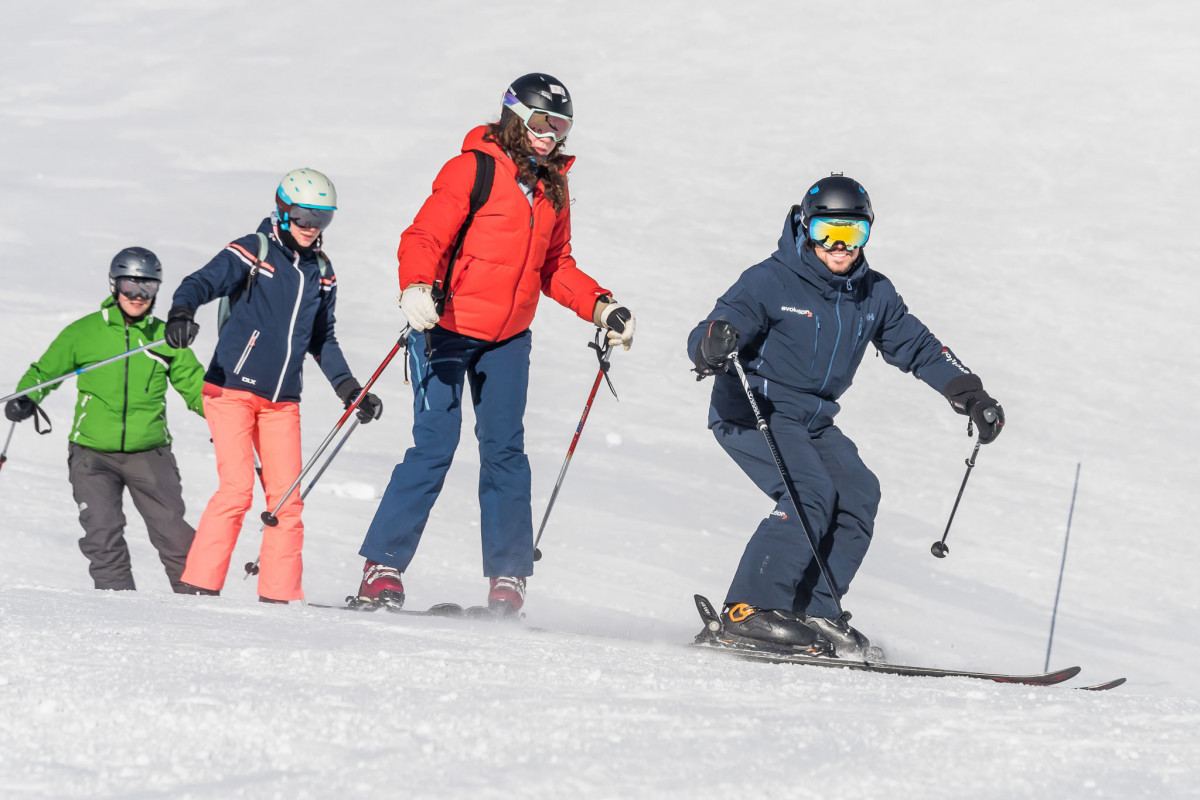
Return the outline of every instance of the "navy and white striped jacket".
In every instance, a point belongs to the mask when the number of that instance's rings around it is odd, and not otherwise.
[[[274,217],[264,219],[257,231],[268,236],[268,252],[251,287],[247,290],[247,278],[258,257],[260,238],[254,233],[230,243],[206,265],[185,278],[173,296],[173,306],[183,306],[192,310],[219,298],[239,294],[227,322],[221,331],[205,380],[221,387],[248,391],[273,401],[299,401],[302,388],[302,367],[305,353],[311,353],[333,387],[352,376],[335,336],[336,279],[331,266],[322,274],[316,252],[296,253],[281,241]]]

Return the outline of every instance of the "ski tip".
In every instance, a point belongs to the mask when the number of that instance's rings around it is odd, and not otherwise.
[[[1122,677],[1104,683],[1081,687],[1075,687],[1085,691],[1104,691],[1116,688],[1126,683],[1127,679]]]

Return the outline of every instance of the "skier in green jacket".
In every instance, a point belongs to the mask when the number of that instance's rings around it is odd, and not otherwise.
[[[169,380],[193,411],[203,416],[202,400],[203,369],[191,350],[161,345],[79,375],[74,423],[69,438],[69,475],[84,534],[78,545],[91,564],[89,569],[96,589],[135,590],[129,552],[124,537],[123,490],[127,488],[176,593],[184,591],[180,578],[195,531],[185,520],[179,473],[170,447],[171,437],[166,424],[166,388]],[[111,263],[109,274],[111,297],[104,300],[99,311],[73,322],[60,333],[40,359],[30,367],[17,386],[17,392],[163,338],[165,323],[151,315],[163,270],[154,252],[135,246],[118,253]],[[38,403],[55,387],[51,386],[7,402],[5,416],[16,423],[34,415]]]

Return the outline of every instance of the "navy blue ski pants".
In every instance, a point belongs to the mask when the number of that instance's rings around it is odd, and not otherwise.
[[[464,386],[469,386],[474,409],[480,462],[479,491],[484,576],[531,576],[533,569],[530,466],[524,450],[524,417],[528,384],[531,335],[529,331],[500,342],[481,341],[435,328],[410,334],[408,359],[414,390],[413,445],[395,468],[359,553],[366,558],[405,571],[413,558],[434,503],[440,492],[460,439]],[[432,359],[426,353],[427,336],[432,345]]]
[[[802,506],[801,512],[826,562],[839,600],[846,592],[869,547],[880,498],[878,478],[863,463],[853,442],[834,425],[812,434],[799,421],[774,414],[770,421],[771,431]],[[712,428],[718,442],[763,492],[776,502],[774,510],[760,523],[746,547],[726,597],[726,603],[745,603],[761,609],[783,609],[818,617],[835,617],[838,610],[822,577],[764,435],[758,429],[722,421]]]

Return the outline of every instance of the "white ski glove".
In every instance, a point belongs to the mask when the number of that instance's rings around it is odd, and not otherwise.
[[[432,286],[425,284],[413,283],[402,291],[399,302],[400,307],[412,328],[417,331],[423,331],[434,326],[438,322],[439,318],[432,295]]]
[[[595,324],[607,330],[607,339],[610,346],[620,345],[626,350],[630,349],[634,333],[636,321],[630,309],[606,296],[598,300],[593,316]]]

